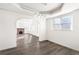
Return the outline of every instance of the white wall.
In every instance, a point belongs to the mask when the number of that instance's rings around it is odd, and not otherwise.
[[[0,10],[0,50],[3,50],[4,49],[16,47],[16,16],[15,18],[14,14],[4,11]]]
[[[48,23],[46,25],[47,25],[47,35],[46,34],[48,40],[49,40],[58,44],[71,48],[71,49],[74,49],[79,51],[79,10],[77,10],[71,13],[59,16],[58,17],[62,17],[67,15],[67,16],[70,15],[70,16],[73,16],[73,30],[72,31],[55,31],[55,30],[53,30],[53,21],[52,20],[56,18],[50,19],[47,20],[46,22]],[[56,17],[57,18],[57,17]]]
[[[42,41],[46,40],[46,20],[44,16],[40,16],[39,19],[39,26],[38,24],[39,28],[38,26],[39,36],[39,40]]]

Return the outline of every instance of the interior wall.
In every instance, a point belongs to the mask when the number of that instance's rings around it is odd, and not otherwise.
[[[51,19],[48,19],[46,22],[47,27],[46,30],[47,28],[46,32],[47,30],[46,35],[47,33],[46,37],[48,41],[49,40],[56,43],[61,45],[64,46],[68,47],[72,49],[78,50],[79,52],[79,10],[76,10],[72,12],[64,15],[61,15]],[[58,17],[63,17],[64,16],[73,16],[73,30],[71,31],[57,31],[53,30],[53,19],[57,18]]]
[[[39,26],[38,24],[39,28],[38,26],[39,36],[39,40],[42,41],[46,40],[46,18],[44,16],[40,16],[39,19]]]
[[[0,10],[0,50],[11,48],[16,47],[16,16],[15,16],[13,15],[15,14],[4,11]]]

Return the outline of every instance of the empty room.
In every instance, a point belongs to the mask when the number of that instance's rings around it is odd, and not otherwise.
[[[0,3],[0,55],[79,55],[79,3]]]

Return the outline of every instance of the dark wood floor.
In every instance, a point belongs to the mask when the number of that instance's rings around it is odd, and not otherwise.
[[[0,55],[79,55],[79,52],[65,47],[59,45],[52,42],[45,40],[47,41],[39,42],[38,37],[32,36],[32,39],[29,41],[26,40],[28,39],[22,39],[22,38],[17,40],[17,47],[15,48],[10,49],[6,50],[0,52]]]

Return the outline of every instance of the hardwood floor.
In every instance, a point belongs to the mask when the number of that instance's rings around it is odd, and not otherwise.
[[[25,38],[21,39],[23,38],[17,40],[17,47],[15,48],[10,49],[1,51],[0,54],[1,55],[79,55],[79,52],[65,47],[59,45],[52,42],[46,40],[46,41],[39,42],[39,38],[35,36],[29,36],[33,39],[28,40]]]

